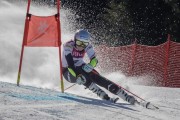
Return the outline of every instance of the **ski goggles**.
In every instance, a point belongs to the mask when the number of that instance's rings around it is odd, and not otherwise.
[[[84,42],[76,39],[76,45],[81,47],[85,47],[90,44],[88,43],[90,42]]]

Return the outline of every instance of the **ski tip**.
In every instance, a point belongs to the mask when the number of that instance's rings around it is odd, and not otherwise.
[[[150,102],[147,102],[145,105],[146,109],[147,108],[150,106]]]
[[[139,101],[141,102],[137,101],[136,100],[136,104],[137,104],[148,109],[153,109],[153,110],[158,109],[160,108],[154,105],[149,102],[145,101]]]
[[[154,105],[153,104],[154,108],[158,109],[160,108],[156,106]]]
[[[151,109],[156,110],[154,109],[158,109],[160,108],[154,105],[149,102],[148,102],[146,106],[147,109]]]

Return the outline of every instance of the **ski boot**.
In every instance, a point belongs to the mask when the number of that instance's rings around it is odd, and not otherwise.
[[[115,103],[120,99],[117,97],[114,98],[110,98],[110,102]]]
[[[124,100],[128,102],[133,105],[135,104],[136,100],[133,96],[127,94],[124,90],[120,89],[119,90],[116,94],[118,96]]]
[[[107,94],[94,83],[92,82],[89,87],[89,90],[96,94],[98,95],[96,96],[98,96],[102,99],[109,100],[110,98]]]
[[[115,97],[117,98],[111,98],[107,95],[109,94],[107,94],[94,83],[92,82],[90,86],[89,85],[89,90],[93,91],[92,92],[96,94],[102,99],[109,101],[113,103],[116,103],[119,98]]]

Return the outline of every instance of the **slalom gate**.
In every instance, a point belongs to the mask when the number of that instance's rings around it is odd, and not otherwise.
[[[130,45],[117,47],[109,47],[105,45],[101,45],[94,49],[97,51],[97,55],[99,59],[99,63],[100,69],[101,69],[105,72],[111,72],[122,71],[125,75],[130,76],[139,76],[148,75],[152,77],[153,81],[152,83],[148,84],[149,85],[157,86],[172,87],[180,87],[180,43],[175,42],[171,41],[170,35],[168,35],[168,37],[167,42],[164,43],[157,46],[149,46],[137,44],[135,43]]]
[[[28,0],[27,11],[26,15],[24,31],[24,35],[22,45],[20,60],[19,67],[17,82],[18,87],[20,83],[21,70],[23,58],[24,51],[24,47],[57,47],[59,48],[59,52],[60,70],[60,75],[61,89],[63,93],[64,91],[64,86],[62,74],[62,70],[61,53],[61,43],[62,45],[61,38],[60,19],[60,0],[57,0],[57,12],[55,15],[49,16],[36,16],[32,14],[29,13],[30,9],[31,0]]]

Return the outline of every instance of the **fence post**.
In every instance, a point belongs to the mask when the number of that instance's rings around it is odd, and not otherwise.
[[[130,77],[131,76],[133,72],[135,59],[136,49],[137,43],[137,39],[135,37],[134,44],[132,46],[132,52],[131,63],[129,73]]]
[[[168,86],[167,82],[168,76],[168,65],[169,55],[170,45],[171,37],[170,39],[170,34],[168,34],[167,42],[165,52],[165,58],[164,71],[164,86],[167,87]]]

